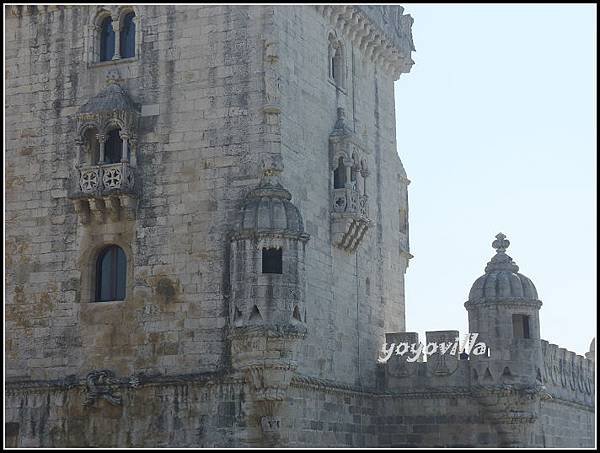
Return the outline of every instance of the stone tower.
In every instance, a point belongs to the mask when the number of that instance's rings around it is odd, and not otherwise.
[[[291,195],[279,182],[280,169],[267,168],[258,187],[248,193],[243,205],[238,227],[231,237],[230,262],[231,288],[230,311],[232,368],[251,384],[251,400],[253,405],[249,411],[252,415],[254,424],[260,430],[254,434],[254,441],[270,444],[278,440],[280,420],[278,416],[279,407],[284,400],[293,374],[297,368],[297,350],[306,333],[305,280],[305,247],[310,235],[305,233],[301,214],[291,201]]]
[[[481,383],[486,380],[504,383],[519,383],[523,384],[541,382],[542,355],[540,341],[539,311],[542,304],[538,299],[537,291],[531,280],[519,272],[519,267],[506,252],[510,243],[504,234],[499,233],[491,245],[497,250],[485,269],[485,274],[476,280],[471,289],[465,307],[468,311],[469,331],[479,333],[481,341],[485,342],[489,349],[489,353],[485,355],[474,355],[473,359],[478,363],[473,369],[473,378]]]
[[[395,357],[382,367],[376,361],[385,338],[413,341],[417,334],[405,332],[404,276],[409,263],[408,180],[396,147],[394,83],[412,67],[412,18],[398,5],[13,5],[6,8],[6,250],[5,433],[7,446],[26,447],[347,447],[590,446],[594,438],[594,362],[540,339],[536,290],[506,254],[507,241],[500,235],[495,243],[497,252],[467,302],[471,327],[491,346],[490,357],[433,356],[413,363]],[[427,341],[452,340],[457,331],[427,332]]]

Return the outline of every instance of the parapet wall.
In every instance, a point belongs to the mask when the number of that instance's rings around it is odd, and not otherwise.
[[[591,406],[594,406],[594,363],[593,361],[557,345],[541,339],[542,354],[543,358],[543,381],[547,391],[552,397],[572,402],[576,402]]]
[[[385,376],[381,386],[387,389],[400,389],[417,392],[426,389],[446,389],[450,387],[468,388],[474,385],[488,385],[499,384],[493,377],[479,376],[478,382],[472,382],[471,360],[465,356],[461,358],[460,347],[456,354],[444,353],[446,354],[434,353],[424,362],[422,356],[415,361],[408,361],[416,355],[410,351],[403,355],[392,354],[386,363],[380,365]],[[546,391],[552,398],[594,407],[594,361],[543,340],[541,340],[543,362],[541,379]],[[400,343],[419,344],[418,333],[400,332],[385,335],[388,348],[393,342],[396,346]],[[451,342],[459,336],[457,331],[439,331],[435,332],[427,332],[425,344]],[[535,382],[537,376],[531,376],[531,383]]]
[[[423,362],[422,354],[416,361],[412,361],[415,355],[413,351],[397,354],[395,350],[386,363],[381,365],[385,372],[385,381],[384,385],[386,389],[408,389],[416,391],[433,388],[466,387],[470,385],[469,360],[460,357],[460,343],[464,339],[459,337],[459,347],[453,351],[452,347],[442,355],[439,351],[427,356],[427,361]],[[435,331],[426,333],[426,340],[423,347],[430,343],[445,344],[453,343],[459,335],[459,331]],[[419,344],[419,338],[417,333],[410,332],[386,333],[386,341],[388,349],[392,343],[397,346],[402,343]]]

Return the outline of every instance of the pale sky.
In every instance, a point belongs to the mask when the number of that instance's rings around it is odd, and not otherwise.
[[[409,186],[410,237],[412,258],[406,276],[406,328],[422,337],[427,330],[458,330],[463,334],[468,331],[467,313],[463,306],[473,281],[484,272],[485,265],[494,254],[491,243],[498,231],[506,234],[511,243],[507,252],[534,283],[543,304],[540,313],[542,338],[583,355],[596,331],[596,136],[596,5],[429,5],[405,4],[405,12],[414,17],[413,36],[416,49],[412,57],[416,64],[396,82],[397,141],[399,153],[411,182]]]

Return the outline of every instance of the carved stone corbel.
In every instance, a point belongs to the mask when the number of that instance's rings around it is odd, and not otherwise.
[[[75,199],[73,201],[75,210],[79,218],[81,223],[85,225],[90,223],[90,209],[89,204],[87,199]]]
[[[106,205],[104,199],[100,198],[90,198],[89,201],[90,211],[93,217],[95,222],[100,223],[104,223],[105,221],[106,209]]]
[[[107,211],[110,218],[113,222],[119,221],[121,208],[120,198],[117,196],[106,197],[105,203],[108,207]]]

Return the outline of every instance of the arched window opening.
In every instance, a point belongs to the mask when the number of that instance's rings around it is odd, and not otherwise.
[[[98,131],[92,128],[86,131],[84,135],[85,156],[84,157],[85,164],[90,165],[97,165],[99,161],[100,145],[97,137]]]
[[[126,255],[123,250],[119,247],[115,245],[111,245],[102,250],[97,259],[96,276],[96,301],[101,302],[110,301],[125,300],[127,263]]]
[[[342,157],[340,157],[338,163],[338,167],[334,171],[334,189],[338,189],[345,188],[346,180],[346,169]]]
[[[135,41],[136,27],[134,19],[135,17],[135,12],[130,12],[123,18],[120,30],[120,54],[121,58],[129,58],[135,56]]]
[[[335,38],[332,34],[329,39],[329,70],[330,68],[329,74],[331,79],[338,88],[345,88],[344,78],[345,80],[345,65],[344,61],[343,48],[340,41],[335,39]]]
[[[122,156],[122,152],[123,145],[122,140],[119,133],[121,131],[118,129],[112,129],[107,135],[107,140],[105,146],[105,150],[104,163],[108,164],[121,162]]]
[[[106,17],[102,22],[101,26],[100,37],[100,61],[107,61],[112,60],[115,52],[115,35],[112,24],[112,17]]]

